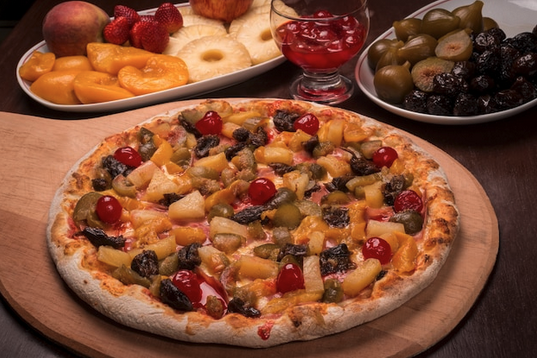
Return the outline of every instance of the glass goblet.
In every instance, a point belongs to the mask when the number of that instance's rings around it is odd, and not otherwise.
[[[302,68],[303,73],[290,87],[291,95],[296,99],[311,101],[324,104],[334,104],[342,102],[350,98],[354,90],[353,82],[339,73],[340,67],[357,55],[365,43],[369,30],[370,18],[366,0],[271,0],[270,21],[272,35],[281,52],[289,61]]]

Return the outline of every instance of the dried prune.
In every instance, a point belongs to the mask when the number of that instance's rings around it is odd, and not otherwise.
[[[325,250],[321,252],[320,257],[320,266],[322,276],[338,272],[343,272],[353,268],[356,266],[350,257],[351,253],[346,244],[343,243],[338,245],[331,248]]]
[[[197,266],[201,265],[201,259],[199,255],[198,250],[202,245],[198,243],[193,243],[180,249],[177,254],[178,256],[178,269],[184,269],[193,270]]]
[[[475,73],[475,63],[470,61],[459,61],[454,64],[454,66],[451,72],[455,75],[467,80],[473,77]]]
[[[500,52],[497,48],[496,50],[486,50],[479,55],[476,59],[476,67],[479,73],[484,74],[489,74],[493,77],[501,65],[501,59]]]
[[[261,312],[255,308],[248,305],[240,298],[238,297],[233,297],[228,304],[228,312],[233,313],[237,313],[249,318],[253,318],[261,316]]]
[[[453,114],[457,116],[469,116],[478,114],[477,99],[474,95],[466,93],[460,93],[456,98],[454,102]]]
[[[158,262],[158,258],[154,250],[145,250],[144,251],[136,255],[133,259],[131,263],[131,269],[138,274],[143,277],[149,278],[150,277],[159,274]]]
[[[474,93],[479,95],[488,93],[492,93],[496,86],[494,79],[488,75],[480,75],[471,79],[469,86],[470,90]]]
[[[527,102],[532,100],[536,98],[537,96],[537,89],[534,84],[533,84],[525,78],[521,76],[519,76],[516,80],[511,87],[511,89],[516,91],[521,94],[522,97],[524,102]]]
[[[395,199],[400,192],[405,188],[406,181],[404,175],[397,175],[392,178],[384,187],[382,192],[384,197],[385,203],[390,206],[393,206]]]
[[[196,146],[194,148],[194,153],[198,158],[202,158],[208,156],[211,148],[216,147],[220,142],[220,138],[216,135],[206,135],[199,138],[198,138]]]
[[[468,86],[464,79],[453,74],[454,73],[448,72],[450,73],[442,73],[438,74],[433,77],[433,91],[438,94],[443,94],[449,96],[453,96],[460,92],[466,92]]]
[[[268,143],[268,135],[266,131],[265,131],[263,127],[258,127],[254,134],[250,136],[250,144],[255,148],[263,146]]]
[[[185,294],[176,287],[170,279],[165,279],[161,281],[159,291],[160,297],[163,302],[173,308],[180,311],[193,311],[194,309],[192,303]]]
[[[262,212],[266,210],[265,206],[261,205],[255,205],[246,208],[234,214],[230,219],[240,224],[247,224],[254,221],[261,219]]]
[[[95,247],[104,246],[110,246],[117,249],[124,247],[126,241],[124,237],[120,235],[116,237],[114,236],[108,236],[101,228],[88,227],[83,228],[82,233]]]
[[[344,192],[348,192],[348,188],[346,186],[347,182],[348,182],[355,176],[351,174],[348,174],[343,176],[334,178],[333,179],[330,183],[325,183],[325,187],[328,191],[332,191],[339,190]]]
[[[329,224],[329,226],[339,228],[343,228],[349,225],[350,220],[349,213],[348,214],[349,209],[345,207],[332,206],[326,207],[322,209],[323,220]]]
[[[499,46],[501,42],[492,34],[488,32],[483,32],[476,35],[474,39],[473,46],[475,51],[481,53],[488,50],[495,50]]]
[[[303,244],[296,244],[286,243],[280,250],[277,257],[277,261],[281,261],[284,257],[289,255],[293,256],[297,258],[305,257],[307,255],[308,247],[307,245]]]
[[[427,106],[427,102],[428,94],[422,91],[418,90],[413,90],[407,95],[403,101],[403,107],[408,110],[415,112],[422,113],[428,113]]]
[[[359,176],[363,176],[376,173],[380,171],[380,170],[372,161],[365,158],[354,155],[351,159],[350,162],[351,169],[353,173]],[[344,183],[346,184],[348,180]],[[343,189],[346,190],[346,187]],[[349,178],[349,180],[351,179],[353,178]]]
[[[512,68],[515,74],[529,77],[534,76],[537,72],[537,53],[528,53],[521,56],[514,61],[512,65]]]
[[[483,114],[488,114],[496,112],[500,110],[500,109],[497,104],[495,99],[494,96],[487,94],[488,95],[483,95],[478,97],[477,102],[478,113]]]
[[[448,115],[452,114],[452,102],[449,97],[444,95],[433,94],[428,97],[427,104],[428,113],[434,115]]]
[[[498,106],[501,110],[510,109],[518,106],[523,103],[523,98],[521,94],[514,90],[510,89],[506,89],[498,92],[494,95],[495,100]]]
[[[235,139],[240,142],[245,142],[248,140],[249,140],[251,132],[250,131],[243,127],[240,127],[233,131],[232,136]]]
[[[278,131],[283,132],[281,131],[295,132],[294,125],[295,120],[300,116],[300,114],[294,113],[289,112],[281,110],[277,110],[273,117],[273,122],[275,127]]]
[[[128,166],[120,162],[111,155],[110,155],[103,157],[101,163],[102,167],[109,173],[112,178],[115,178],[117,175],[122,174],[126,175],[129,168]]]
[[[506,39],[507,42],[518,50],[523,54],[529,52],[537,52],[537,36],[531,32],[522,32],[509,39]]]

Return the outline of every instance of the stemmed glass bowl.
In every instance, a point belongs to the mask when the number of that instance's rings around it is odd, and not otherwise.
[[[357,55],[365,43],[369,30],[370,18],[366,0],[271,0],[270,20],[272,35],[281,52],[289,61],[302,68],[303,74],[291,84],[290,90],[293,98],[325,104],[335,104],[345,101],[353,94],[354,88],[352,81],[339,73],[340,67]]]

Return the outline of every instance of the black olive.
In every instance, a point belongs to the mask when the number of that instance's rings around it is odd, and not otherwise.
[[[198,243],[193,243],[181,248],[178,252],[178,269],[184,269],[193,270],[197,266],[201,265],[201,259],[199,255],[198,250],[202,245]]]
[[[159,275],[158,258],[154,250],[144,250],[144,251],[136,255],[133,259],[131,263],[131,269],[138,274],[143,277],[149,278],[154,275]]]
[[[192,303],[185,294],[176,287],[170,279],[163,279],[160,285],[159,292],[162,302],[177,310],[182,311],[193,311],[194,309]]]

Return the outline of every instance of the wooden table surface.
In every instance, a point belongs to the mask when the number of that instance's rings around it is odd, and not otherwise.
[[[488,281],[473,306],[463,319],[445,338],[418,357],[531,357],[537,352],[537,316],[532,312],[537,295],[537,276],[533,272],[533,255],[537,250],[534,204],[537,200],[536,180],[537,174],[537,132],[534,128],[537,115],[537,107],[510,118],[488,123],[462,126],[445,126],[412,121],[388,112],[374,104],[358,88],[352,98],[337,106],[358,112],[395,126],[423,139],[444,151],[460,163],[479,181],[495,209],[499,225],[500,247],[496,263]],[[69,120],[84,119],[101,115],[58,112],[48,109],[33,101],[20,89],[15,76],[15,68],[22,55],[31,47],[42,40],[41,25],[44,15],[60,0],[41,0],[35,2],[11,34],[0,46],[0,66],[2,73],[0,80],[0,111],[44,117],[53,120]],[[18,314],[3,298],[0,305],[0,355],[7,357],[71,357],[75,354],[49,340],[20,318]],[[292,78],[300,73],[299,69],[287,62],[270,71],[240,84],[200,97],[289,97],[288,86]],[[393,21],[404,17],[432,1],[428,0],[409,0],[398,2],[391,0],[370,0],[371,16],[370,41],[390,27]],[[116,4],[125,4],[140,10],[158,6],[159,2],[147,0],[115,1],[91,0],[110,14]],[[353,78],[356,58],[341,69],[344,74]],[[11,240],[3,234],[0,216],[0,250],[4,240]],[[0,182],[10,174],[0,170]],[[0,121],[10,121],[9,116],[4,114]],[[1,197],[0,208],[9,199]],[[7,142],[11,138],[1,138]]]

